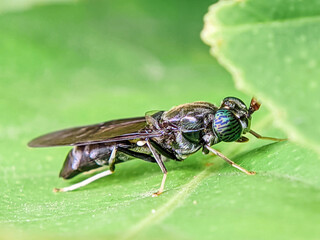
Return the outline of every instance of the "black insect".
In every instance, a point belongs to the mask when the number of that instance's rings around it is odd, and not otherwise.
[[[43,135],[29,142],[29,147],[42,147],[70,145],[74,147],[67,156],[59,176],[65,179],[69,179],[80,173],[107,165],[110,169],[97,174],[81,182],[65,188],[55,189],[55,191],[70,191],[86,185],[102,177],[112,174],[115,170],[115,164],[138,158],[150,162],[156,162],[164,174],[159,190],[154,196],[160,195],[163,191],[167,173],[164,161],[170,159],[181,161],[201,148],[204,154],[211,152],[223,159],[232,166],[249,175],[256,174],[243,168],[232,161],[211,146],[220,142],[247,142],[248,138],[242,135],[249,133],[260,139],[279,141],[286,140],[261,136],[250,129],[251,116],[261,105],[252,97],[249,109],[240,99],[233,97],[226,97],[219,108],[209,102],[198,102],[183,104],[166,111],[160,111],[153,113],[147,113],[145,117],[140,117],[109,121],[104,123],[67,129]]]

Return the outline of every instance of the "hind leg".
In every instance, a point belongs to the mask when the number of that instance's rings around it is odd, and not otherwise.
[[[80,188],[89,184],[99,179],[112,174],[114,172],[115,168],[115,162],[117,149],[116,146],[114,146],[111,154],[108,161],[109,163],[109,170],[104,171],[93,176],[87,179],[80,182],[67,187],[61,188],[54,188],[53,191],[56,192],[63,192],[72,191],[76,189]]]
[[[98,172],[104,169],[108,168],[108,166],[103,166],[101,167],[87,171],[82,173],[82,175],[90,175],[94,173]]]
[[[54,188],[53,191],[56,192],[63,192],[72,191],[81,187],[88,185],[88,184],[101,178],[112,174],[113,172],[111,170],[107,170],[107,171],[102,172],[95,175],[83,181],[67,187],[61,188]]]

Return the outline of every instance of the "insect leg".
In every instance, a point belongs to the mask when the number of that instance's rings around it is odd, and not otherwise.
[[[234,162],[225,156],[220,152],[214,149],[207,145],[205,147],[211,152],[220,157],[232,166],[249,175],[253,175],[256,173],[253,171],[249,171],[238,165]]]
[[[281,142],[279,141],[285,141],[288,139],[282,139],[270,137],[266,137],[262,136],[254,131],[253,130],[249,130],[249,133],[256,137],[256,138],[261,139],[268,140],[277,141]]]
[[[135,158],[138,158],[143,160],[149,162],[155,163],[156,161],[153,157],[147,154],[143,153],[135,152],[136,151],[131,151],[131,150],[120,147],[118,147],[118,152],[122,152],[126,154]]]
[[[104,171],[93,176],[78,183],[74,184],[70,186],[59,189],[60,188],[54,188],[53,191],[56,192],[63,192],[72,191],[79,188],[87,185],[94,181],[95,181],[103,177],[113,174],[113,173],[115,169],[114,164],[115,166],[115,160],[117,149],[115,145],[112,150],[111,154],[108,161],[109,163],[109,170]]]
[[[109,169],[112,173],[115,171],[115,164],[116,156],[117,148],[115,145],[112,150],[111,154],[108,161]]]
[[[82,175],[90,175],[94,173],[98,172],[108,167],[106,166],[101,166],[103,167],[96,168],[82,173]]]
[[[146,141],[149,148],[155,159],[157,163],[161,169],[164,175],[162,180],[161,185],[158,191],[151,196],[155,197],[158,196],[163,192],[166,179],[167,175],[167,170],[162,160],[161,159],[160,155],[157,153],[155,149],[150,142],[148,138],[147,141]]]

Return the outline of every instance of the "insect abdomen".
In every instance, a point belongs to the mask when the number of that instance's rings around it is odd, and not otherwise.
[[[77,146],[70,150],[66,158],[62,168],[60,172],[59,176],[65,179],[69,179],[77,175],[82,172],[101,167],[101,165],[98,165],[94,160],[90,158],[90,152],[86,151],[85,150],[86,146]]]
[[[97,168],[107,165],[109,165],[109,159],[114,146],[106,144],[91,144],[93,145],[78,146],[74,147],[68,154],[66,158],[62,168],[59,176],[65,179],[69,179],[81,173]],[[133,157],[124,153],[117,151],[116,155],[115,164],[119,163],[133,159]]]

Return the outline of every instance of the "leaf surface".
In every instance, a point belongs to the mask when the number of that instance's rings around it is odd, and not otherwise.
[[[213,55],[231,72],[239,89],[249,94],[259,96],[272,112],[277,123],[288,135],[290,139],[310,148],[320,154],[320,125],[316,123],[320,115],[319,87],[320,71],[320,43],[318,37],[320,33],[320,1],[310,1],[306,4],[298,0],[275,1],[249,0],[247,1],[222,1],[212,6],[205,18],[205,27],[202,33],[203,40],[211,46]]]
[[[199,36],[202,26],[202,17],[211,1],[192,2],[188,1],[164,2],[139,1],[135,2],[95,1],[66,5],[51,5],[34,8],[24,12],[11,12],[0,16],[0,27],[2,35],[0,39],[1,93],[0,106],[1,115],[0,122],[0,178],[2,194],[0,205],[1,238],[14,239],[110,239],[213,239],[302,239],[317,239],[319,231],[316,225],[319,214],[319,160],[315,153],[291,142],[272,143],[251,138],[248,144],[229,143],[217,145],[218,149],[245,168],[257,171],[257,176],[245,176],[219,159],[197,153],[183,162],[166,162],[169,173],[164,194],[157,198],[152,198],[151,194],[158,189],[162,177],[158,165],[136,160],[118,165],[114,174],[73,192],[57,194],[51,192],[53,187],[61,187],[70,185],[88,177],[84,175],[66,182],[57,177],[69,147],[55,148],[31,149],[25,145],[32,138],[53,130],[121,118],[140,116],[151,110],[165,110],[182,103],[202,100],[218,104],[225,96],[238,96],[248,104],[251,96],[247,96],[234,88],[231,76],[209,55]],[[272,117],[263,106],[254,116],[251,127],[262,134],[283,138],[287,135],[272,126]]]

